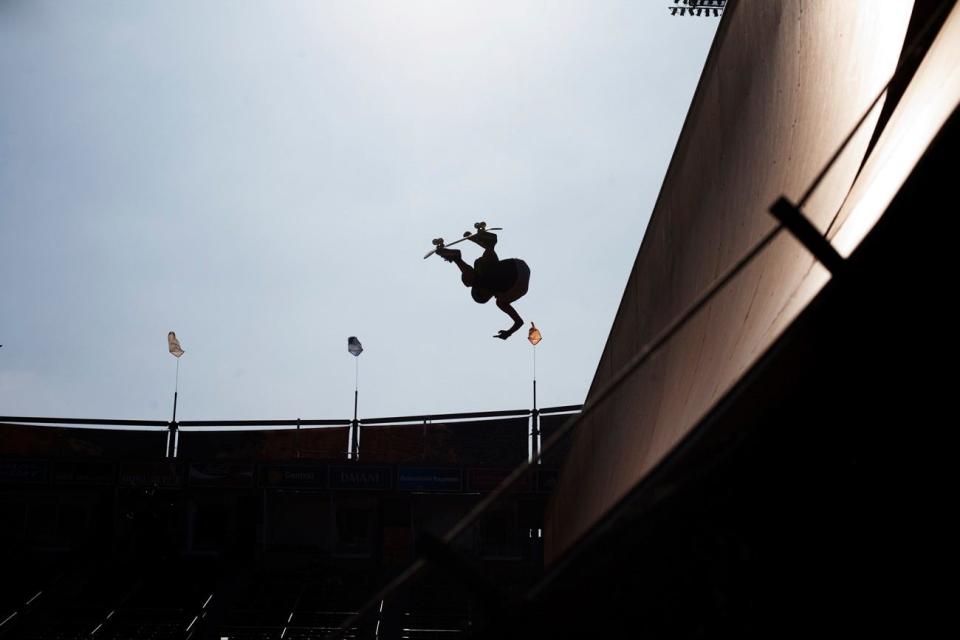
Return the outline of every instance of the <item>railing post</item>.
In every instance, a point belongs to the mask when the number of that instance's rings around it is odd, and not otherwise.
[[[355,461],[359,460],[359,428],[360,424],[357,417],[358,399],[358,391],[356,388],[355,391],[354,414],[351,424],[349,458]]]
[[[536,390],[536,380],[534,377],[533,382],[533,407],[531,415],[532,459],[536,460],[539,455],[540,446],[539,411],[537,407]]]
[[[843,267],[845,261],[832,245],[803,214],[799,207],[791,202],[782,195],[770,208],[770,212],[781,222],[808,251],[830,271],[832,275],[836,275]]]
[[[295,454],[297,459],[301,458],[300,438],[301,418],[297,418],[296,426],[295,443]]]
[[[177,450],[178,431],[179,423],[174,420],[168,423],[168,436],[166,458],[175,458]]]

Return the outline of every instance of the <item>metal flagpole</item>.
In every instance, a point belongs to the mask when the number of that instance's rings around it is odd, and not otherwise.
[[[167,457],[172,458],[176,456],[178,440],[178,425],[176,421],[176,417],[178,396],[179,370],[179,360],[184,352],[174,332],[170,331],[167,336],[168,342],[168,350],[176,359],[175,387],[172,418],[168,428],[167,451]]]
[[[537,459],[539,464],[540,437],[539,420],[539,411],[537,407],[536,386],[536,346],[542,339],[542,335],[532,322],[528,334],[528,341],[532,344],[533,354],[533,406],[531,420],[531,460]]]
[[[536,459],[539,453],[539,413],[537,407],[537,396],[536,367],[536,346],[533,346],[533,400],[532,423],[532,439],[533,459]]]
[[[358,419],[358,384],[359,358],[355,358],[355,387],[354,408],[354,412],[352,424],[351,453],[351,459],[358,460],[358,442],[359,438]]]
[[[173,411],[172,422],[176,422],[176,413],[177,405],[178,389],[179,367],[179,359],[177,357],[176,362],[175,392],[174,397]]]
[[[172,458],[176,456],[178,437],[178,428],[176,420],[178,393],[179,369],[179,357],[176,357],[175,388],[172,419],[168,433],[168,458]]]
[[[355,335],[348,338],[348,352],[356,358],[355,369],[354,417],[351,423],[348,458],[355,460],[359,460],[359,425],[357,409],[358,405],[359,356],[363,351],[362,345]]]

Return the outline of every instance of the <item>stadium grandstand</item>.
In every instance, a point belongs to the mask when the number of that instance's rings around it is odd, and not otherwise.
[[[363,420],[358,450],[350,451],[350,420],[163,423],[4,417],[0,426],[0,475],[6,574],[1,632],[25,638],[177,638],[210,636],[236,638],[308,638],[332,636],[382,585],[415,559],[416,541],[424,535],[438,538],[529,457],[530,434],[542,432],[549,438],[578,407]],[[468,549],[501,584],[527,584],[542,565],[542,532],[545,501],[556,481],[561,459],[557,454],[546,456],[528,482],[486,515]],[[474,616],[466,592],[448,579],[426,582],[417,593],[386,611],[394,625],[380,624],[382,637],[400,637],[400,627],[433,630],[408,637],[433,637],[439,630],[468,632]],[[358,627],[350,635],[365,636],[369,630]]]

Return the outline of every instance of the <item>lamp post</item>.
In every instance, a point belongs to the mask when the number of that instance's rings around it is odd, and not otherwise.
[[[359,356],[363,351],[362,345],[356,336],[352,336],[348,338],[348,352],[355,357],[355,383],[354,406],[354,413],[350,429],[348,458],[354,460],[359,460],[359,426],[357,408],[358,410],[358,388],[359,366]]]
[[[540,445],[539,414],[537,406],[536,389],[536,346],[542,339],[542,335],[533,322],[531,322],[531,327],[528,332],[528,340],[533,347],[533,402],[531,432],[532,443],[531,450],[531,459],[535,459],[539,455]]]

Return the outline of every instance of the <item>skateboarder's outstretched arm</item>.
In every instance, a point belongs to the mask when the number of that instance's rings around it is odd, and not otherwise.
[[[509,302],[498,298],[496,302],[497,306],[514,320],[514,323],[509,330],[501,330],[493,337],[505,340],[507,339],[523,325],[523,321],[521,317]]]

